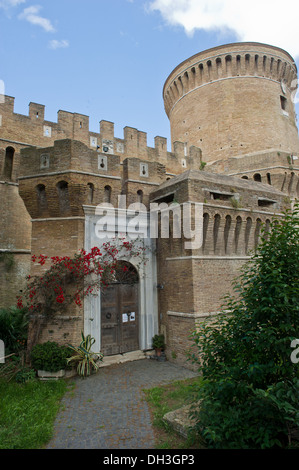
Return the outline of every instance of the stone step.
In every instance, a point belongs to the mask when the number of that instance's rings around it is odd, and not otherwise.
[[[103,360],[100,366],[101,367],[103,367],[115,364],[119,364],[127,362],[139,360],[148,358],[147,357],[147,352],[141,350],[137,350],[137,351],[128,352],[128,353],[119,354],[111,356],[104,356]]]

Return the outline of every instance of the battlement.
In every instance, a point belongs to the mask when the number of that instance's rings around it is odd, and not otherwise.
[[[17,150],[30,145],[42,148],[53,146],[55,141],[69,139],[79,141],[89,148],[105,155],[118,155],[121,162],[127,158],[139,158],[147,161],[158,162],[164,165],[169,173],[175,174],[187,168],[199,168],[201,161],[201,152],[199,148],[193,146],[187,153],[184,142],[175,142],[173,152],[167,152],[167,138],[155,136],[155,148],[147,146],[147,133],[131,127],[125,126],[123,139],[114,136],[114,123],[102,119],[99,124],[99,132],[93,132],[89,130],[89,117],[82,114],[59,110],[57,114],[57,122],[45,121],[45,105],[30,102],[28,116],[14,113],[14,97],[5,96],[4,102],[0,104],[0,136],[2,143],[2,148],[11,145]]]
[[[292,57],[282,49],[264,44],[244,42],[217,47],[201,52],[189,58],[176,67],[166,80],[163,91],[164,106],[170,121],[172,143],[176,141],[184,141],[188,150],[192,144],[202,149],[203,161],[209,162],[274,148],[294,154],[299,153],[298,134],[294,101],[294,95],[297,89],[297,68]]]
[[[193,56],[176,67],[166,80],[163,91],[163,95],[165,106],[165,110],[168,116],[171,110],[179,99],[184,95],[196,88],[217,81],[235,77],[247,76],[270,79],[279,82],[283,82],[287,88],[297,89],[297,85],[292,82],[297,78],[297,68],[293,58],[286,52],[281,49],[263,44],[249,43],[238,43],[236,44],[217,47],[199,53]]]

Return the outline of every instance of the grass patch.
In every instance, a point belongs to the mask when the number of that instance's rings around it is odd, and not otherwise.
[[[0,449],[38,449],[45,446],[52,436],[55,418],[60,406],[60,402],[66,391],[70,388],[70,384],[63,380],[43,382],[36,379],[20,384],[13,382],[8,382],[2,379],[0,381]]]
[[[195,378],[182,381],[177,381],[167,385],[153,388],[144,391],[146,400],[148,404],[152,418],[154,429],[157,449],[194,449],[202,447],[196,435],[191,433],[187,439],[180,435],[172,429],[170,425],[163,420],[164,415],[169,412],[180,408],[191,403],[196,399],[194,393],[194,386],[199,386],[201,378]]]

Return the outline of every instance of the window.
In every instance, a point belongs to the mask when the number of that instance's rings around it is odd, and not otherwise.
[[[280,98],[281,108],[284,114],[287,114],[287,100],[284,96],[280,96]]]
[[[37,197],[38,211],[40,214],[44,212],[47,208],[46,187],[42,184],[40,184],[36,186]]]
[[[5,156],[3,174],[3,176],[8,179],[12,179],[13,164],[14,158],[15,149],[12,147],[7,147],[6,149]]]
[[[109,203],[111,202],[111,194],[112,190],[110,186],[105,186],[104,191],[104,202]]]
[[[270,207],[275,205],[276,203],[276,201],[265,199],[263,198],[259,198],[258,201],[258,206],[261,207]]]
[[[142,190],[138,190],[137,193],[137,202],[142,203],[143,201],[143,192]]]
[[[267,173],[267,181],[270,186],[271,184],[271,177],[270,173]]]
[[[59,205],[61,213],[64,213],[69,212],[70,208],[69,196],[68,183],[65,181],[60,181],[57,185],[58,194],[59,200]]]
[[[215,200],[230,201],[234,194],[228,193],[214,192],[210,192],[211,199]]]
[[[92,183],[88,183],[88,201],[91,205],[93,203],[94,195],[94,185]]]
[[[259,182],[263,181],[262,180],[261,175],[259,174],[254,174],[254,181]]]

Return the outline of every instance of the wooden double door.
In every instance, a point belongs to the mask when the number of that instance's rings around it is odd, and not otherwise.
[[[111,355],[123,353],[140,349],[139,348],[138,304],[138,290],[139,284],[112,283],[101,293],[101,350],[104,355]]]

